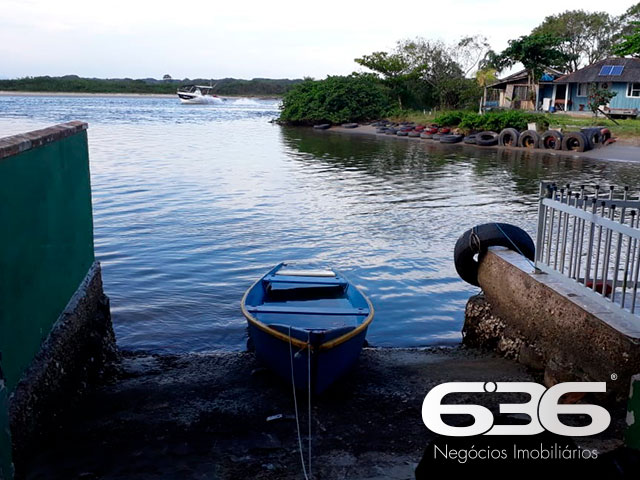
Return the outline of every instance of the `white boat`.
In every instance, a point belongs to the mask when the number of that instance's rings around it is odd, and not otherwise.
[[[187,104],[205,104],[220,103],[223,101],[219,96],[213,94],[213,89],[215,86],[185,85],[177,89],[177,94],[181,102]]]

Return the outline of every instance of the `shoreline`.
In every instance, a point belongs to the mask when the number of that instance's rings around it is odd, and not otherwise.
[[[571,152],[559,150],[531,149],[520,147],[482,146],[470,144],[464,144],[463,142],[452,144],[444,144],[427,139],[422,139],[418,137],[399,137],[395,135],[378,134],[375,127],[368,125],[361,125],[356,128],[351,129],[338,126],[334,126],[324,131],[342,134],[365,135],[371,135],[377,138],[381,137],[394,138],[399,140],[420,141],[427,145],[436,145],[446,148],[469,148],[485,150],[499,150],[528,152],[534,154],[545,154],[574,159],[579,158],[600,161],[607,161],[631,163],[640,163],[640,139],[627,139],[617,140],[614,144],[584,152]]]
[[[176,93],[167,94],[155,93],[104,93],[82,92],[45,92],[23,91],[14,91],[0,90],[0,96],[45,97],[49,96],[54,97],[110,97],[133,98],[145,97],[150,98],[176,98]],[[220,98],[236,99],[239,98],[248,98],[268,100],[274,100],[282,98],[281,96],[253,95],[219,95]]]

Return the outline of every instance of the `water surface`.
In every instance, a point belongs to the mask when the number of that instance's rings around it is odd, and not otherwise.
[[[278,106],[275,101],[239,99],[221,105],[187,106],[172,98],[72,97],[0,97],[0,137],[75,119],[88,122],[94,210],[96,256],[102,262],[105,291],[111,298],[113,321],[120,347],[170,353],[245,349],[246,329],[238,304],[246,288],[273,265],[284,260],[330,264],[339,269],[368,294],[377,311],[367,339],[379,346],[417,346],[460,342],[465,302],[479,290],[459,280],[452,262],[453,247],[458,236],[475,224],[491,221],[515,223],[535,235],[538,180],[550,179],[565,183],[638,184],[640,173],[632,165],[600,163],[519,152],[480,150],[473,147],[433,145],[421,140],[341,134],[275,126],[267,121],[277,116]]]

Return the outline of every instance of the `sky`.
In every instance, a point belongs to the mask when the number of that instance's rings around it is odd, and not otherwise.
[[[15,78],[27,76],[76,74],[81,76],[107,78],[159,78],[168,73],[174,78],[301,78],[306,76],[316,78],[364,70],[352,60],[374,51],[391,50],[398,40],[419,36],[452,43],[464,36],[479,34],[486,36],[497,52],[507,46],[508,40],[527,34],[547,16],[569,10],[606,11],[613,15],[619,15],[636,2],[620,0],[605,2],[594,0],[537,1],[525,7],[521,2],[502,0],[427,2],[304,0],[224,0],[155,1],[139,0],[0,0],[0,78]]]

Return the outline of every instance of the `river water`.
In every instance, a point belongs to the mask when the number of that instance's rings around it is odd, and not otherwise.
[[[441,146],[414,139],[351,135],[281,127],[268,122],[279,114],[277,101],[240,99],[218,105],[196,106],[182,105],[174,98],[127,97],[38,97],[0,96],[0,137],[71,120],[89,121],[88,133],[92,178],[96,255],[102,264],[105,291],[111,299],[113,322],[120,347],[172,353],[245,349],[247,327],[238,307],[244,290],[270,267],[283,260],[329,264],[342,271],[368,294],[377,311],[367,339],[375,346],[417,346],[459,343],[466,300],[479,290],[458,279],[451,257],[456,238],[475,224],[491,221],[514,223],[535,236],[538,182],[542,178],[561,182],[639,185],[638,167],[622,163],[602,163],[537,154],[479,149],[468,146]]]

